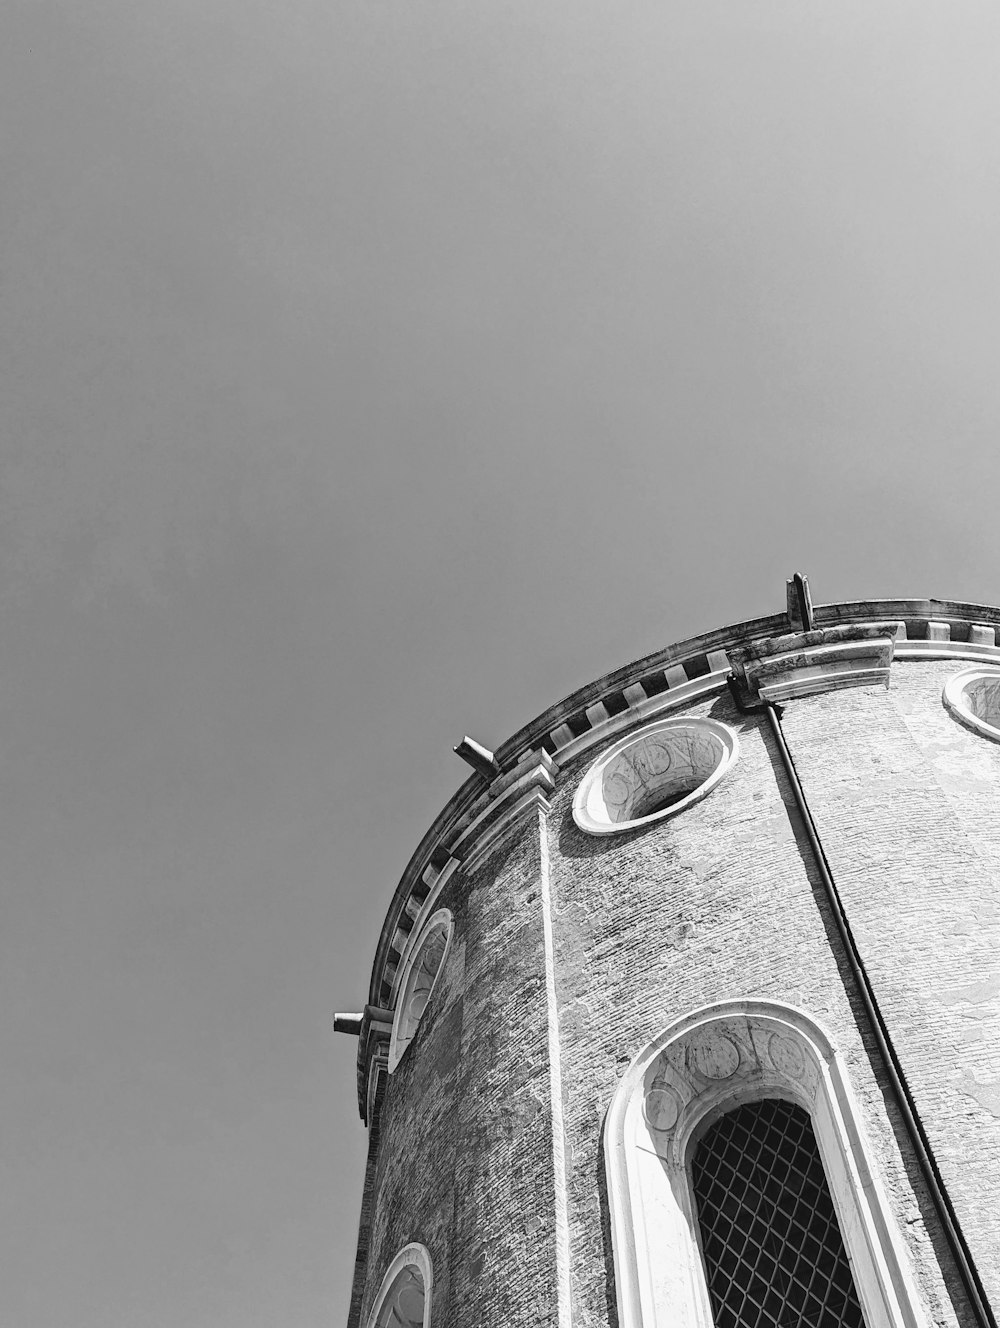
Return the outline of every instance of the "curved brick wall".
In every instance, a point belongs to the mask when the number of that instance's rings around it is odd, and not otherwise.
[[[384,1271],[402,1245],[419,1240],[434,1259],[434,1328],[490,1324],[609,1328],[618,1318],[601,1134],[615,1087],[631,1060],[670,1023],[707,1004],[752,996],[800,1007],[825,1029],[845,1063],[865,1134],[927,1323],[971,1323],[944,1241],[883,1079],[781,764],[762,714],[739,711],[724,681],[742,642],[779,639],[756,653],[771,658],[798,627],[788,668],[817,689],[782,701],[784,731],[855,935],[962,1227],[994,1306],[1000,1301],[1000,746],[965,728],[942,706],[942,687],[971,657],[1000,665],[997,609],[912,601],[819,608],[810,633],[784,615],[716,633],[620,671],[549,711],[500,749],[497,780],[468,780],[417,851],[386,918],[359,1052],[360,1081],[371,1141],[350,1325],[364,1325]],[[622,834],[596,838],[577,829],[571,805],[582,774],[612,742],[660,712],[721,720],[739,735],[740,759],[712,793],[677,816]],[[453,941],[416,1038],[391,1077],[380,1063],[408,935],[441,906],[455,915]],[[870,680],[872,643],[835,638],[831,628],[871,622],[886,676]]]

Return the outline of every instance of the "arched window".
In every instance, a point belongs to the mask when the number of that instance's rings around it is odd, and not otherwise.
[[[448,909],[440,909],[432,915],[404,957],[388,1057],[388,1071],[392,1073],[415,1035],[446,957],[453,929],[452,915]]]
[[[430,1328],[431,1316],[432,1265],[429,1253],[423,1245],[414,1243],[407,1246],[396,1255],[385,1274],[367,1322],[368,1328]]]
[[[781,1328],[789,1323],[837,1328],[863,1328],[864,1320],[842,1236],[808,1112],[800,1105],[775,1098],[767,1098],[740,1106],[716,1119],[696,1144],[690,1168],[706,1277],[716,1328]]]
[[[746,1323],[767,1324],[775,1294],[795,1298],[796,1240],[823,1271],[827,1307],[842,1318],[810,1317],[816,1306],[811,1301],[801,1323],[866,1328],[919,1328],[918,1301],[881,1186],[871,1168],[845,1073],[825,1033],[802,1012],[769,1002],[746,1000],[700,1010],[671,1027],[636,1058],[618,1086],[606,1123],[605,1144],[620,1328],[742,1328]],[[783,1245],[781,1234],[789,1209],[801,1229]],[[748,1296],[762,1308],[740,1319],[734,1306],[746,1307]],[[755,1226],[751,1218],[755,1205],[764,1220]],[[851,1307],[852,1288],[861,1312]],[[797,1207],[794,1193],[808,1197]]]

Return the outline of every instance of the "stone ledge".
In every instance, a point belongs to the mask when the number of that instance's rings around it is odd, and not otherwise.
[[[888,686],[897,630],[897,623],[877,623],[864,625],[845,625],[786,635],[733,648],[730,652],[734,675],[741,690],[751,698],[772,701],[783,701],[798,697],[841,688],[874,683]]]

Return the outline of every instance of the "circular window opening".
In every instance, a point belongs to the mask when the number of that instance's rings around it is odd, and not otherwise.
[[[958,720],[976,732],[995,741],[1000,741],[1000,670],[970,669],[957,674],[946,683],[943,694],[943,700],[946,707]]]
[[[574,800],[573,813],[577,826],[591,834],[606,834],[627,830],[675,815],[702,798],[715,787],[738,756],[738,741],[734,732],[719,722],[702,719],[667,719],[649,726],[614,745],[587,771]]]

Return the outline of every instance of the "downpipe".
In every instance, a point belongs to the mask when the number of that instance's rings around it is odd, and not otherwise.
[[[780,707],[769,701],[748,705],[741,695],[735,679],[730,675],[729,688],[739,711],[745,713],[764,711],[799,812],[827,901],[873,1037],[875,1041],[910,1142],[953,1257],[966,1294],[980,1328],[998,1328],[973,1258],[931,1148],[901,1063],[880,1008],[873,985],[853,934],[782,728]]]

